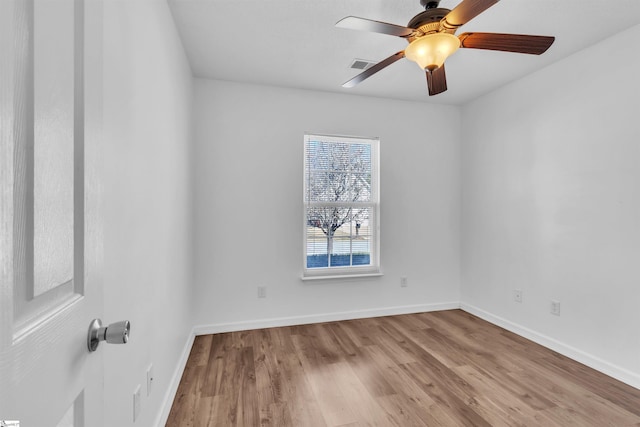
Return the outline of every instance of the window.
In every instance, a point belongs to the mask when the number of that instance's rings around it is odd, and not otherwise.
[[[379,274],[379,194],[378,159],[379,139],[306,134],[304,153],[304,278],[320,278],[331,276]]]

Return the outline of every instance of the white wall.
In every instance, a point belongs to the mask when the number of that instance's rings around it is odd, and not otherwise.
[[[105,345],[99,349],[105,354],[104,408],[105,426],[132,426],[132,394],[138,384],[142,384],[142,410],[136,426],[154,426],[191,328],[192,279],[190,147],[191,139],[192,76],[166,2],[153,0],[112,0],[105,3],[104,42],[104,115],[105,299],[104,322],[130,319],[132,326],[130,342],[126,345]],[[146,369],[151,362],[155,367],[155,384],[151,397],[146,396]]]
[[[194,312],[196,325],[215,325],[200,331],[289,323],[441,307],[459,301],[459,214],[460,210],[459,157],[460,114],[458,107],[430,106],[426,104],[206,80],[195,80],[195,208],[196,304]],[[381,263],[384,276],[377,278],[304,282],[300,280],[302,265],[302,200],[303,136],[305,131],[331,134],[377,136],[381,138]],[[257,299],[257,285],[267,285],[267,299]],[[401,276],[408,276],[409,287],[399,287]],[[286,318],[278,322],[260,323],[256,320]]]
[[[509,327],[639,387],[640,383],[640,121],[637,116],[640,109],[640,57],[631,41],[640,38],[640,26],[637,26],[469,104],[463,107],[462,182],[463,193],[462,216],[462,300],[466,308]],[[550,300],[561,301],[561,315],[557,317],[550,314]],[[523,289],[523,303],[513,302],[512,289]]]

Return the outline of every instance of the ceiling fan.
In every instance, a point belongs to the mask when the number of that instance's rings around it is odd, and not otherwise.
[[[405,38],[409,43],[407,48],[392,55],[364,71],[345,83],[343,87],[350,88],[397,61],[405,57],[417,63],[426,73],[427,85],[430,96],[436,95],[447,90],[444,61],[460,47],[540,55],[546,51],[554,41],[555,37],[531,35],[471,32],[455,35],[456,30],[500,0],[464,0],[452,10],[438,7],[440,0],[420,0],[420,4],[425,7],[425,11],[413,17],[405,27],[393,24],[351,16],[344,18],[336,23],[336,27],[374,32]]]

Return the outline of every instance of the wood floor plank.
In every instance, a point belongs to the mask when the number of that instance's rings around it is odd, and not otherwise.
[[[418,361],[400,366],[415,379],[432,398],[437,397],[437,401],[445,403],[448,408],[460,417],[460,422],[471,423],[475,425],[489,425],[478,413],[478,391],[457,374],[450,368],[441,362],[433,355],[411,339],[408,339],[405,343],[399,345],[412,353],[417,357]]]
[[[198,392],[199,384],[203,376],[205,367],[199,366],[191,366],[187,365],[183,374],[183,378],[179,386],[175,396],[171,412],[166,425],[178,425],[191,427],[197,425],[195,420],[200,410],[199,405],[200,393]]]
[[[293,334],[293,327],[281,327],[279,328],[272,328],[268,329],[273,345],[273,347],[279,350],[281,354],[290,354],[295,352],[295,349],[292,338]]]
[[[533,420],[539,411],[533,408],[523,401],[518,394],[514,394],[504,388],[492,377],[469,365],[454,367],[453,370],[476,390],[481,397],[480,404],[483,410],[479,411],[482,416],[489,421],[492,426],[526,426],[527,424],[521,420]]]
[[[415,344],[419,346],[439,361],[439,362],[448,367],[460,366],[467,363],[467,357],[465,351],[458,351],[462,348],[455,344],[455,337],[452,337],[451,342],[447,342],[444,336],[435,329],[430,328],[426,329],[402,329],[397,332],[404,337],[404,341],[399,343],[401,348],[404,348],[407,340],[411,340]]]
[[[538,387],[540,392],[552,392],[549,399],[555,402],[557,406],[564,408],[567,412],[571,412],[574,418],[584,418],[584,425],[588,425],[609,426],[613,427],[628,424],[635,421],[638,417],[619,406],[580,386],[565,378],[555,375],[547,370],[547,366],[542,366],[531,363],[526,371],[512,374],[513,380],[532,382],[534,387]]]
[[[344,404],[348,406],[352,412],[356,414],[358,422],[373,426],[381,425],[402,427],[394,422],[393,418],[375,401],[372,395],[352,369],[352,364],[345,362],[341,362],[334,364],[328,365],[331,372],[331,377],[334,381],[333,387],[339,388],[344,398]]]
[[[428,406],[423,406],[411,400],[409,400],[400,395],[389,395],[380,397],[376,399],[381,407],[389,414],[397,425],[402,426],[419,426],[423,425],[430,426],[440,426],[447,425],[439,422],[431,413]],[[454,425],[454,421],[450,420],[450,425]]]
[[[341,322],[341,326],[351,339],[357,346],[363,346],[372,345],[376,344],[370,338],[371,333],[369,331],[372,323],[364,321],[361,319],[355,319],[357,320],[352,320]]]
[[[282,356],[268,329],[254,331],[254,344],[253,349],[257,396],[259,400],[259,407],[263,410],[267,410],[273,404],[281,403],[283,400],[282,372],[280,366]]]
[[[291,426],[312,427],[322,427],[326,426],[322,412],[305,371],[297,353],[293,352],[286,355],[283,365],[284,391],[284,396],[292,422]]]
[[[234,332],[196,337],[166,425],[173,427],[344,427],[367,426],[429,427],[446,426],[640,427],[640,391],[461,310],[446,311]]]
[[[335,340],[337,345],[341,348],[343,355],[348,356],[355,356],[358,348],[349,335],[344,329],[339,322],[334,322],[327,324],[327,328],[332,334]]]
[[[401,366],[409,376],[454,420],[456,425],[467,425],[483,427],[488,427],[491,425],[476,412],[476,408],[478,404],[473,391],[469,389],[469,386],[458,378],[457,379],[451,378],[451,373],[441,369],[435,375],[427,369],[423,368],[422,363],[415,362],[407,364]]]
[[[239,350],[240,354],[240,365],[235,376],[238,386],[238,397],[236,409],[238,422],[237,425],[244,426],[257,426],[260,422],[256,385],[253,347],[244,347]]]
[[[395,410],[400,412],[400,419],[404,419],[403,412],[409,411],[422,420],[426,420],[426,425],[441,425],[450,426],[456,424],[453,418],[447,414],[444,407],[437,404],[403,369],[390,358],[387,353],[375,346],[369,346],[364,349],[377,364],[379,366],[378,375],[382,375],[396,392],[390,399],[385,399],[386,395],[378,399],[384,402],[385,409],[399,405]]]
[[[556,374],[569,378],[575,383],[634,414],[640,417],[640,391],[603,374],[587,367],[568,358],[556,353],[552,353],[543,359],[548,365],[549,370]]]
[[[339,379],[333,376],[336,370],[332,368],[332,364],[315,367],[305,366],[309,380],[311,386],[321,411],[323,418],[328,426],[336,426],[358,422],[358,418],[357,414],[349,404],[343,390],[337,384]],[[342,375],[346,372],[338,370]]]
[[[212,396],[224,394],[223,385],[227,380],[229,373],[229,369],[227,369],[227,361],[229,358],[232,350],[231,339],[231,335],[227,333],[223,334],[217,334],[212,336],[211,345],[209,352],[209,357],[205,376],[206,376],[202,392],[204,396]]]
[[[207,362],[208,362],[212,339],[213,339],[213,335],[204,335],[195,337],[194,341],[188,361],[188,366],[206,366]]]
[[[222,398],[219,396],[205,397],[201,396],[197,403],[198,409],[194,416],[193,427],[211,427],[215,426],[214,420],[216,419],[216,414],[225,412],[225,410],[221,408]],[[185,424],[186,427],[190,424]]]
[[[403,349],[397,344],[404,342],[405,336],[390,323],[388,318],[381,318],[379,323],[377,332],[373,339],[377,346],[381,349],[398,364],[415,362],[415,358]]]
[[[377,346],[369,346],[359,349],[357,355],[348,359],[351,369],[355,374],[371,396],[378,397],[396,394],[396,390],[390,385],[385,376],[380,371],[380,367],[374,359],[369,355],[369,351]]]
[[[512,395],[517,397],[525,404],[535,410],[540,410],[552,407],[556,405],[541,393],[533,389],[525,383],[514,382],[509,374],[516,372],[523,371],[523,357],[516,357],[510,352],[496,352],[488,351],[485,345],[481,346],[474,339],[470,339],[471,333],[465,336],[444,334],[431,328],[428,332],[439,336],[438,340],[442,345],[439,350],[455,357],[460,366],[470,365],[474,367],[478,373],[486,378],[491,378],[494,384]],[[483,338],[482,343],[491,342]],[[433,346],[431,340],[428,345]]]

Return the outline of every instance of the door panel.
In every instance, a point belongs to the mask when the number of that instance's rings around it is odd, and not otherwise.
[[[21,420],[21,426],[102,426],[102,352],[89,353],[86,346],[87,327],[92,319],[102,315],[102,223],[100,215],[99,144],[101,130],[102,82],[102,2],[95,0],[1,0],[0,5],[0,113],[1,120],[0,139],[0,313],[0,419]]]
[[[15,87],[17,132],[14,147],[14,167],[18,175],[14,187],[14,201],[20,213],[14,217],[14,227],[19,244],[16,248],[19,275],[14,282],[14,318],[20,335],[27,332],[44,317],[50,317],[83,294],[83,202],[84,175],[74,171],[82,171],[84,139],[83,42],[84,3],[70,0],[32,0],[21,3],[18,13],[25,54],[16,57],[14,70],[24,76]]]
[[[74,142],[82,143],[82,135],[74,133],[74,107],[83,108],[83,90],[74,90],[75,70],[83,71],[74,63],[83,61],[82,51],[75,52],[75,37],[82,38],[83,17],[75,9],[80,6],[70,1],[38,1],[33,4],[31,29],[38,28],[33,33],[33,123],[28,123],[29,127],[33,127],[34,133],[27,159],[31,164],[28,170],[33,176],[33,191],[29,209],[33,211],[33,223],[28,228],[33,230],[33,277],[30,283],[30,294],[36,297],[56,287],[72,281],[74,277],[74,198],[73,187],[82,183],[73,181],[80,177],[74,175]]]

